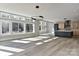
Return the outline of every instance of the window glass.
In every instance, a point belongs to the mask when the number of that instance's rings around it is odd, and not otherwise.
[[[39,21],[39,29],[41,32],[42,28],[42,21]]]
[[[41,26],[39,26],[39,30],[41,30]]]
[[[33,32],[33,24],[26,24],[26,32]]]
[[[24,30],[24,25],[21,23],[19,23],[19,32],[23,32]]]
[[[26,24],[26,32],[29,32],[29,24]]]
[[[12,23],[12,31],[17,32],[18,32],[18,23]]]
[[[42,22],[42,30],[45,31],[46,31],[46,22]]]
[[[29,24],[29,29],[30,27],[29,31],[32,32],[33,32],[33,24]]]
[[[2,22],[2,33],[6,33],[9,32],[9,23],[5,22]]]
[[[46,22],[44,21],[39,21],[39,30],[42,31],[46,31]]]

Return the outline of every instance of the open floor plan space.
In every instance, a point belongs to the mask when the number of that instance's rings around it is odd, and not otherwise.
[[[0,56],[79,56],[79,3],[3,3],[1,4],[0,2]]]
[[[79,54],[79,38],[69,38],[55,37],[50,38],[46,36],[37,36],[39,37],[27,38],[26,38],[18,40],[12,40],[0,42],[0,56],[78,56]]]

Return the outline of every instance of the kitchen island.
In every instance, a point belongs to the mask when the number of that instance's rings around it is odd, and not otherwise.
[[[57,30],[54,32],[55,36],[64,37],[72,37],[73,35],[73,31],[69,30]]]

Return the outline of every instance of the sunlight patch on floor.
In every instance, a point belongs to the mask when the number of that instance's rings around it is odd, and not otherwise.
[[[27,39],[22,39],[20,40],[24,40],[35,41],[41,40],[43,39],[31,38],[25,38]]]
[[[6,46],[0,46],[0,49],[11,51],[16,52],[20,52],[25,50],[23,49],[15,48]]]
[[[52,39],[56,39],[60,37],[55,37]]]
[[[51,39],[47,39],[49,40],[45,40],[44,42],[49,42],[53,40]]]
[[[10,42],[12,42],[23,43],[30,43],[30,41],[26,41],[18,40],[14,40]]]
[[[39,36],[34,38],[45,39],[50,37],[43,36]]]
[[[8,56],[14,54],[9,52],[0,51],[0,56]]]
[[[39,45],[43,44],[43,42],[39,42],[34,44]]]

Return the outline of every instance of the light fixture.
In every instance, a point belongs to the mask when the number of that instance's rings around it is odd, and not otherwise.
[[[41,18],[45,18],[43,16],[39,16]]]
[[[30,17],[34,20],[36,20],[36,18]]]
[[[45,17],[41,16],[35,16],[31,17],[31,19],[36,20],[37,17],[38,19],[38,17],[43,19]]]
[[[40,7],[38,5],[34,7],[38,9]]]

